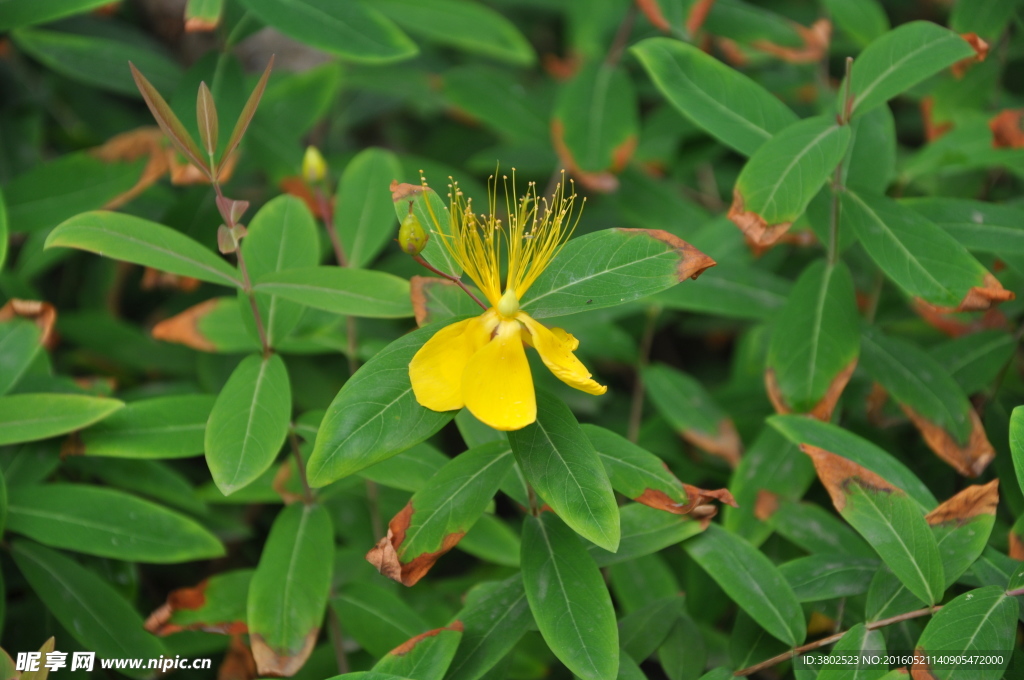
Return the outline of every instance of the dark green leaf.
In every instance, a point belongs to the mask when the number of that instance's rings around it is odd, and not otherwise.
[[[462,639],[446,676],[449,680],[477,680],[501,662],[533,623],[521,576],[517,575],[487,590],[486,594],[469,602],[456,617],[464,626]]]
[[[745,265],[719,264],[702,275],[698,284],[673,287],[657,295],[654,299],[667,308],[701,313],[730,318],[766,320],[774,317],[785,304],[790,288],[789,281],[763,270]]]
[[[39,327],[31,321],[26,319],[15,318],[0,324],[0,395],[4,394],[14,387],[30,367],[42,349],[42,336]],[[0,232],[0,240],[6,241],[6,234]]]
[[[642,661],[650,657],[666,638],[684,607],[684,602],[681,596],[661,598],[624,616],[618,623],[620,645],[622,649],[630,658]]]
[[[84,430],[80,436],[83,455],[128,458],[179,458],[203,454],[206,424],[215,401],[214,397],[207,395],[182,395],[159,397],[132,402],[102,421]]]
[[[926,671],[937,680],[945,680],[968,677],[980,680],[997,680],[1002,676],[1014,648],[1019,604],[998,586],[987,586],[962,594],[945,605],[929,621],[917,643],[918,653],[929,655],[939,654],[956,656],[967,655],[997,655],[1002,657],[1002,663],[980,665],[973,663],[934,664]]]
[[[825,554],[817,554],[795,559],[780,565],[779,570],[789,583],[799,602],[810,602],[850,597],[866,593],[872,578],[879,568],[880,562],[875,558],[854,557],[849,555],[832,556]]]
[[[122,402],[113,399],[71,394],[21,394],[0,397],[0,445],[44,439],[64,434],[90,425],[104,419],[124,406]]]
[[[687,516],[674,515],[639,503],[632,503],[620,508],[620,543],[617,551],[613,553],[593,545],[587,547],[598,564],[603,567],[654,553],[699,534],[704,530],[701,523]]]
[[[382,656],[411,637],[426,631],[431,627],[422,617],[397,595],[374,584],[360,583],[345,587],[331,602],[331,606],[336,610],[340,619],[346,623],[346,630],[364,648],[376,657]]]
[[[886,650],[885,639],[879,630],[868,630],[863,623],[858,623],[846,632],[833,648],[831,655],[835,663],[824,662],[818,675],[818,680],[880,680],[888,671],[888,663],[869,663],[862,656],[872,657],[878,655],[884,658]],[[844,658],[857,658],[858,664],[843,664]]]
[[[734,463],[740,459],[741,443],[732,421],[700,383],[691,376],[663,364],[651,364],[642,371],[644,385],[650,399],[661,414],[683,438],[699,447]]]
[[[1013,336],[1006,332],[991,330],[983,330],[946,341],[931,348],[929,353],[960,386],[964,393],[969,395],[981,391],[990,386],[1013,356],[1016,344]]]
[[[397,157],[389,151],[378,148],[370,148],[362,151],[349,162],[338,184],[335,205],[334,221],[349,265],[353,267],[366,267],[378,256],[390,240],[396,237],[392,204],[388,190],[390,182],[401,176],[402,169]]]
[[[584,66],[567,85],[560,88],[552,123],[556,141],[563,144],[573,163],[584,172],[599,173],[611,168],[618,162],[616,156],[633,145],[638,131],[636,98],[632,84],[625,70],[606,62],[596,62]]]
[[[1024,254],[1024,212],[1017,207],[980,201],[940,197],[902,199],[899,203],[914,210],[945,231],[963,246],[972,251],[999,254],[1009,253]]]
[[[0,21],[0,30],[8,30],[17,27],[51,22],[68,16],[87,12],[108,4],[107,0],[55,0],[45,3],[39,3],[34,0],[8,0],[4,5],[4,12]]]

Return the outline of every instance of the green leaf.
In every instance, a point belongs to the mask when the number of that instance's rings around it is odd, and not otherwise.
[[[6,259],[8,248],[8,241],[10,228],[9,226],[8,211],[3,191],[0,189],[0,272],[2,272]]]
[[[764,245],[774,242],[804,211],[842,159],[851,139],[850,126],[839,126],[832,116],[818,116],[791,124],[759,148],[744,166],[735,184],[730,217],[749,238]]]
[[[970,251],[998,254],[1024,254],[1024,212],[1018,207],[973,200],[939,197],[902,199],[899,203],[912,209],[942,229]]]
[[[523,429],[508,433],[509,442],[524,474],[542,499],[578,534],[610,552],[616,551],[620,538],[618,509],[612,488],[600,458],[568,407],[552,394],[539,390],[537,394],[537,420]]]
[[[820,412],[828,418],[856,364],[859,352],[859,319],[852,276],[842,261],[830,266],[825,260],[817,260],[804,270],[794,286],[786,305],[778,316],[774,328],[766,362],[769,384],[774,383],[779,391],[776,397],[788,408],[797,413]]]
[[[191,30],[191,27],[196,26],[205,28],[214,27],[220,24],[223,11],[224,0],[187,0],[185,11],[185,19],[186,31]]]
[[[0,397],[0,445],[46,439],[86,427],[103,419],[123,407],[124,403],[113,399],[71,394],[20,394]]]
[[[215,401],[214,397],[207,395],[180,395],[153,398],[131,402],[102,421],[80,432],[81,454],[94,456],[159,459],[195,456],[203,453],[206,424]]]
[[[124,26],[119,26],[120,31],[128,35],[99,36],[41,29],[18,29],[11,34],[19,48],[49,68],[72,79],[100,89],[107,90],[123,95],[138,96],[138,92],[127,65],[130,60],[150,79],[159,90],[173,91],[182,74],[181,68],[156,43],[140,32],[130,31]]]
[[[379,0],[373,4],[377,10],[409,32],[432,41],[520,66],[531,66],[536,59],[532,46],[511,21],[502,14],[482,4],[462,2],[458,0]]]
[[[844,161],[843,174],[843,185],[857,189],[863,189],[867,192],[883,194],[896,175],[896,161],[897,151],[896,124],[892,113],[888,107],[879,107],[865,115],[856,117],[851,123],[852,135],[849,151]],[[854,241],[853,235],[848,231],[839,233],[841,248],[844,240]],[[818,226],[828,225],[827,219]]]
[[[201,589],[202,601],[198,607],[185,606],[175,607],[173,603],[175,598],[171,597],[172,614],[158,629],[149,631],[161,636],[184,630],[195,630],[225,634],[230,634],[246,626],[246,602],[254,570],[250,569],[240,569],[218,574],[203,581],[196,589]]]
[[[527,90],[512,72],[474,63],[454,67],[444,72],[444,92],[447,99],[459,108],[514,142],[548,144],[550,139],[549,116],[542,103]]]
[[[725,65],[695,46],[671,38],[649,38],[630,48],[638,57],[657,87],[672,105],[698,126],[724,144],[749,157],[776,134],[797,120],[797,116],[774,95],[757,83],[738,71]]]
[[[666,638],[680,615],[684,610],[684,599],[679,595],[658,599],[624,616],[618,623],[621,650],[632,659],[644,660],[651,656]]]
[[[839,455],[875,473],[906,492],[925,510],[933,509],[938,503],[931,491],[913,472],[895,457],[871,442],[835,425],[800,416],[776,415],[768,418],[767,423],[795,444],[808,444]]]
[[[1010,447],[1012,454],[1014,469],[1016,473],[1017,481],[1023,493],[1024,491],[1024,406],[1018,406],[1012,410],[1010,421],[1010,429],[1009,433]]]
[[[677,544],[702,532],[703,528],[700,522],[684,515],[675,515],[638,503],[630,503],[620,509],[620,541],[617,551],[613,553],[594,545],[587,545],[588,550],[598,564],[602,567],[642,557],[659,551],[669,546]]]
[[[949,20],[950,28],[960,34],[973,32],[992,44],[997,41],[1020,5],[1016,0],[977,0],[975,3],[959,2],[954,4]]]
[[[101,659],[134,658],[137,653],[152,659],[167,653],[164,644],[144,630],[142,618],[117,590],[93,572],[60,553],[25,540],[15,540],[11,546],[11,554],[20,571],[50,612],[61,624],[84,648],[95,652]],[[145,677],[147,672],[131,674]]]
[[[481,308],[460,286],[449,280],[431,276],[413,276],[410,282],[410,295],[418,324],[422,325],[453,318],[479,315]],[[479,300],[483,301],[484,297],[474,286],[467,286]]]
[[[929,655],[973,656],[977,654],[1002,656],[1002,663],[980,665],[975,663],[955,664],[936,664],[927,669],[929,674],[939,680],[947,680],[968,677],[980,680],[997,680],[1002,677],[1014,649],[1019,605],[1015,598],[1007,596],[1002,587],[988,586],[964,593],[943,606],[927,624],[917,643],[917,653]]]
[[[65,155],[55,160],[38,165],[11,180],[4,188],[7,205],[8,230],[13,233],[31,232],[47,230],[82,212],[102,208],[110,201],[131,189],[139,179],[145,164],[144,159],[127,163],[101,161],[89,152],[78,152]]]
[[[243,5],[262,21],[304,44],[336,55],[350,61],[373,64],[380,64],[404,60],[417,54],[418,48],[404,33],[369,4],[361,1],[338,3],[331,0],[243,0]]]
[[[509,444],[502,442],[492,442],[469,450],[453,458],[418,491],[413,496],[403,510],[393,518],[389,526],[391,535],[403,537],[395,544],[390,546],[391,538],[382,539],[383,548],[376,548],[366,557],[383,572],[384,566],[399,567],[401,583],[411,587],[424,576],[440,556],[452,548],[473,526],[492,500],[502,481],[511,469],[513,458]],[[398,565],[385,560],[385,555],[393,552]]]
[[[1011,361],[1017,344],[1012,335],[1004,331],[985,330],[951,339],[930,348],[929,353],[959,385],[965,394],[969,395],[983,390],[993,383],[1007,363]]]
[[[413,492],[421,490],[450,459],[428,443],[420,443],[387,459],[362,470],[359,475],[364,478],[395,489]]]
[[[946,431],[961,445],[966,445],[972,433],[972,418],[973,408],[966,396],[944,367],[924,351],[909,343],[899,339],[887,337],[871,328],[865,328],[862,340],[862,365],[866,372],[878,382],[899,402],[912,409],[922,417]]]
[[[911,592],[928,604],[934,604],[941,600],[945,588],[943,567],[936,540],[917,502],[888,480],[833,452],[804,445],[803,449],[813,459],[819,477],[829,492],[837,510],[875,550],[890,569]]]
[[[915,211],[882,196],[863,195],[848,189],[841,197],[841,227],[852,227],[867,252],[884,273],[910,296],[940,307],[956,308],[963,302],[973,287],[985,287],[989,272],[952,237]]]
[[[418,404],[412,391],[408,367],[413,356],[434,333],[449,322],[445,321],[422,328],[393,342],[366,363],[346,382],[329,407],[318,432],[315,446],[307,467],[310,485],[319,487],[352,474],[392,456],[419,443],[436,432],[454,417],[454,412],[434,412]]]
[[[410,639],[381,658],[373,667],[373,671],[387,673],[401,677],[415,678],[419,680],[443,680],[462,638],[462,625],[457,621],[450,626],[433,630]]]
[[[117,490],[77,484],[56,483],[13,488],[9,500],[8,529],[49,546],[128,561],[170,564],[221,556],[225,553],[220,541],[195,521],[161,506]]]
[[[324,558],[333,551],[333,532],[329,513],[323,506],[295,503],[285,507],[274,521],[250,585],[247,604],[247,620],[253,655],[261,675],[291,676],[303,665],[313,649],[326,608],[331,583],[332,561]]]
[[[46,239],[46,248],[61,247],[74,248],[188,277],[232,287],[243,287],[235,270],[219,257],[192,239],[168,227],[130,215],[105,211],[94,211],[76,215],[57,226]]]
[[[460,540],[458,547],[461,551],[474,556],[482,560],[503,566],[518,567],[521,548],[518,532],[514,531],[507,523],[491,514],[482,514],[470,531]]]
[[[745,265],[723,263],[705,272],[697,285],[676,286],[657,294],[654,300],[669,309],[697,312],[727,318],[762,320],[772,319],[785,304],[790,288],[790,282],[767,271]]]
[[[542,636],[552,651],[571,671],[584,680],[613,680],[617,673],[619,657],[618,633],[611,599],[597,566],[573,532],[552,513],[546,512],[539,517],[527,517],[525,521],[521,562],[526,596]]]
[[[284,270],[306,267],[315,267],[319,261],[319,238],[314,218],[302,200],[292,196],[284,195],[275,198],[263,206],[253,217],[247,228],[248,233],[241,246],[248,273],[253,281],[258,281],[263,277]],[[270,347],[277,347],[297,324],[304,311],[302,301],[258,293],[256,297]],[[244,292],[239,291],[239,302],[243,309],[242,317],[249,326],[252,337],[258,339],[256,324]]]
[[[650,399],[661,414],[683,438],[701,448],[730,461],[739,461],[741,444],[732,421],[700,383],[691,376],[663,364],[653,364],[644,368],[642,372],[644,386]]]
[[[42,338],[40,328],[31,320],[16,318],[0,323],[0,395],[4,394],[16,385],[33,363],[42,349]],[[0,232],[0,240],[6,241],[6,235]]]
[[[346,632],[374,657],[382,656],[408,639],[431,628],[429,624],[399,596],[372,583],[357,583],[343,588],[337,597],[332,599],[331,604],[346,625]]]
[[[552,122],[556,142],[561,141],[575,165],[582,171],[595,173],[605,171],[617,164],[616,156],[634,143],[638,132],[636,96],[631,82],[625,70],[603,61],[584,65],[569,83],[560,88]]]
[[[866,655],[870,656],[879,655],[884,657],[886,649],[885,640],[881,632],[877,630],[868,630],[863,623],[858,623],[848,630],[832,649],[831,656],[834,663],[824,662],[818,675],[818,680],[879,680],[888,672],[888,664],[882,662],[871,664],[860,658],[855,665],[841,663],[845,657]]]
[[[353,158],[346,167],[337,187],[334,220],[349,265],[356,268],[369,266],[385,247],[396,235],[392,204],[388,190],[390,182],[401,176],[402,169],[397,157],[388,150],[377,148],[370,148],[362,151]]]
[[[435,190],[417,183],[407,194],[403,191],[396,194],[397,187],[392,186],[392,197],[395,213],[399,223],[411,213],[416,216],[424,230],[428,231],[429,239],[421,255],[426,261],[441,272],[454,276],[460,276],[461,268],[443,244],[439,231],[448,234],[452,231],[450,223],[450,208]],[[443,179],[444,184],[450,183],[450,179]],[[422,182],[426,179],[421,173]],[[451,198],[450,192],[448,192],[449,203]],[[404,195],[400,198],[395,198],[396,195]]]
[[[824,0],[823,4],[829,13],[836,27],[851,38],[859,47],[864,47],[884,34],[890,29],[890,23],[884,9],[877,0]]]
[[[661,459],[612,431],[590,424],[584,424],[580,427],[598,454],[614,489],[627,497],[650,506],[680,514],[687,509],[689,498],[681,483],[665,466]]]
[[[995,511],[998,501],[997,481],[984,485],[977,485],[966,487],[926,516],[926,520],[932,529],[942,561],[946,588],[952,586],[975,562],[985,550],[995,522]]]
[[[847,555],[860,558],[876,558],[876,552],[846,524],[833,513],[814,503],[806,502],[788,502],[781,505],[779,509],[770,519],[771,524],[780,535],[809,553],[815,553]]]
[[[260,293],[268,293],[289,300],[337,314],[371,318],[399,318],[412,316],[408,281],[384,272],[325,266],[301,268],[269,273],[255,281],[254,290]]]
[[[197,497],[195,490],[190,480],[169,464],[158,460],[117,459],[113,458],[95,458],[89,459],[77,457],[67,462],[68,469],[78,471],[95,478],[110,486],[116,487],[179,509],[194,515],[206,515],[207,505]]]
[[[848,555],[814,554],[795,559],[780,565],[779,570],[791,587],[799,602],[812,602],[857,596],[867,592],[870,582],[881,564],[877,558],[855,557]]]
[[[447,680],[477,680],[501,662],[533,624],[533,620],[521,577],[516,575],[486,590],[484,595],[469,601],[455,618],[462,623],[464,628],[461,641],[446,675]]]
[[[72,15],[84,13],[108,4],[107,0],[55,0],[45,3],[39,3],[34,0],[7,0],[4,4],[4,11],[0,18],[0,30],[7,30],[18,27],[50,22]]]
[[[273,463],[285,440],[291,415],[291,391],[288,375],[283,361],[277,353],[265,358],[255,354],[247,357],[235,368],[214,404],[205,433],[205,455],[214,481],[223,494],[228,495],[256,480]]]
[[[803,612],[792,589],[778,569],[766,556],[743,539],[713,524],[701,536],[683,544],[686,551],[740,607],[771,635],[791,646],[797,646],[805,640],[806,628]]]
[[[712,259],[684,241],[664,231],[614,228],[599,231],[570,240],[532,286],[525,297],[522,309],[535,318],[562,316],[622,304],[662,291],[699,274],[715,264]]]
[[[850,79],[850,93],[854,99],[852,113],[862,115],[960,60],[975,56],[974,49],[959,35],[934,23],[926,21],[911,21],[886,33],[868,45],[854,61]],[[844,106],[841,97],[837,102],[838,107]],[[838,91],[844,91],[845,84]]]

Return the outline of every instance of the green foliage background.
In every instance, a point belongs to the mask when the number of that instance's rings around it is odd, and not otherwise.
[[[1024,12],[1019,0],[636,0],[190,0],[186,3],[0,0],[0,522],[3,526],[0,677],[17,677],[11,659],[54,636],[57,651],[95,651],[100,658],[213,657],[213,671],[175,670],[176,678],[329,677],[520,680],[541,678],[723,680],[735,672],[826,679],[904,677],[882,662],[854,670],[820,660],[863,651],[1003,655],[990,667],[915,667],[915,678],[1017,678],[1024,567],[1024,396],[1020,350],[1024,261]],[[460,291],[428,273],[392,242],[409,203],[391,201],[391,180],[418,183],[421,172],[442,197],[451,175],[480,205],[495,167],[550,190],[565,168],[587,203],[575,237],[523,304],[530,313],[575,334],[580,356],[610,392],[595,398],[563,386],[532,356],[539,422],[506,437],[463,413],[432,413],[413,400],[406,367],[414,352],[444,323],[479,311]],[[402,566],[443,553],[429,573],[385,579],[363,557],[380,539]],[[224,168],[218,192],[251,205],[236,217],[180,150]],[[178,147],[156,128],[128,62],[168,101],[161,115]],[[312,143],[327,158],[326,178],[303,178],[303,150]],[[441,271],[455,273],[434,238],[423,256]],[[427,193],[410,204],[425,224],[439,197]],[[718,265],[686,281],[696,250]],[[236,165],[223,163],[243,129]],[[231,254],[240,239],[245,272]],[[388,523],[406,539],[388,543]]]

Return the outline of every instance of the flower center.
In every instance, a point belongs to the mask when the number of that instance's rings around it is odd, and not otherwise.
[[[496,307],[499,314],[505,318],[512,318],[520,309],[519,301],[513,289],[509,288],[505,292],[500,299]]]

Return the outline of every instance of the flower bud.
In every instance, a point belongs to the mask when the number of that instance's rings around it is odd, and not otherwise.
[[[327,168],[326,162],[318,149],[314,146],[308,146],[305,152],[302,165],[302,170],[303,176],[307,183],[317,183],[323,180],[326,174]]]
[[[426,247],[429,237],[415,214],[410,213],[403,219],[400,227],[398,240],[401,249],[410,255],[418,255]]]

